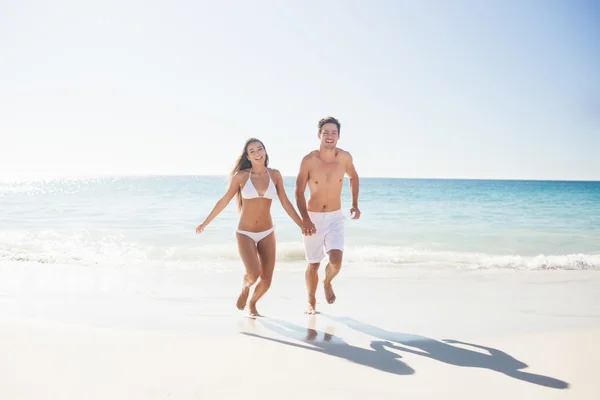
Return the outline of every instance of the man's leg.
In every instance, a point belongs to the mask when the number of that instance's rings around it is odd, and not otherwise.
[[[325,247],[329,257],[329,262],[326,267],[325,273],[326,275],[324,281],[323,281],[326,300],[329,304],[333,304],[337,300],[331,284],[333,279],[339,272],[341,268],[343,258],[344,242],[344,217],[341,211],[336,216],[334,220],[330,223],[328,231],[325,238]]]
[[[308,304],[306,314],[313,315],[317,312],[315,311],[316,303],[316,292],[318,284],[318,270],[321,263],[309,263],[306,270],[305,275],[305,280],[307,289],[308,299]]]
[[[324,281],[324,290],[326,299],[329,304],[335,303],[336,297],[332,287],[331,282],[333,279],[339,272],[341,268],[343,253],[341,250],[329,250],[329,262],[326,267],[325,273],[326,275]]]
[[[305,280],[307,289],[308,303],[306,313],[312,315],[316,313],[315,309],[316,305],[316,292],[318,284],[318,271],[321,260],[325,257],[324,248],[324,239],[325,235],[320,231],[320,227],[317,225],[317,231],[315,234],[308,236],[303,236],[303,240],[305,251],[305,255],[308,262],[307,268],[305,274]]]

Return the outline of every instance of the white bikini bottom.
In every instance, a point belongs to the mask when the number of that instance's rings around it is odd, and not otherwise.
[[[257,243],[266,237],[274,231],[275,227],[273,227],[268,230],[260,232],[252,232],[240,230],[236,230],[237,233],[243,234],[249,237],[256,243]]]

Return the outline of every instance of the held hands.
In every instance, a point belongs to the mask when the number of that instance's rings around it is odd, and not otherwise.
[[[302,225],[301,230],[302,228],[302,234],[306,236],[311,236],[311,235],[316,233],[316,229],[315,226],[309,218],[302,220]]]
[[[351,213],[352,217],[351,219],[359,219],[361,214],[360,210],[355,206],[353,206],[350,210],[350,215]],[[355,215],[352,215],[353,214]]]

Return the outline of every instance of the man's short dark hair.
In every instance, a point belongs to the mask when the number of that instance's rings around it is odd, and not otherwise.
[[[341,129],[341,125],[337,119],[331,116],[330,116],[323,118],[319,121],[318,126],[318,130],[320,133],[322,128],[325,124],[329,123],[332,123],[336,125],[339,133]]]

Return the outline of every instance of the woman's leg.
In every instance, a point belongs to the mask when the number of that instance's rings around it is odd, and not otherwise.
[[[238,250],[243,263],[245,267],[245,272],[243,280],[243,287],[236,303],[237,308],[242,311],[245,307],[251,286],[256,282],[260,275],[260,263],[257,254],[257,247],[251,238],[236,231],[236,236],[238,244]]]
[[[261,266],[260,275],[260,279],[255,289],[252,297],[248,303],[250,315],[255,316],[260,316],[256,308],[256,303],[268,290],[271,284],[275,264],[276,254],[276,244],[275,233],[273,232],[259,242],[257,246]]]

